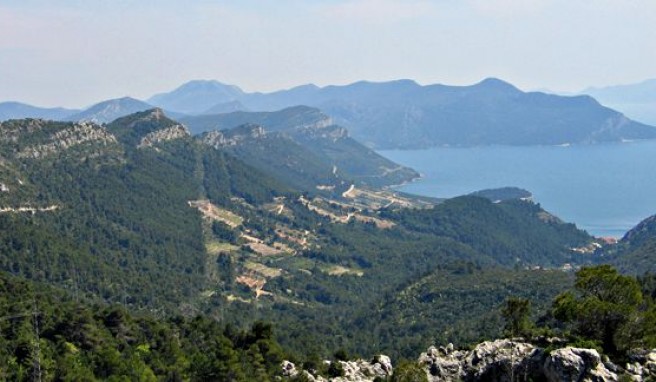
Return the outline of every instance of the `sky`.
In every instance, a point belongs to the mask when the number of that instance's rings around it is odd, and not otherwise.
[[[656,77],[656,0],[259,0],[185,0],[0,0],[0,101],[19,101],[41,106],[84,107],[102,100],[126,96],[144,99],[194,79],[214,79],[239,86],[246,91],[271,91],[309,83],[320,85],[345,84],[360,80],[381,81],[408,78],[424,84],[470,85],[488,77],[499,77],[525,90],[544,89],[573,92],[589,87],[634,83]]]

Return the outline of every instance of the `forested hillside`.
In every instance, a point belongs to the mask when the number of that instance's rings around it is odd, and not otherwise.
[[[379,350],[406,355],[439,339],[463,344],[500,333],[499,315],[487,315],[510,293],[547,300],[572,282],[563,269],[596,261],[587,250],[596,239],[544,211],[532,201],[512,198],[498,202],[472,195],[440,202],[359,186],[335,193],[308,192],[311,181],[333,176],[322,159],[314,162],[302,145],[290,143],[284,135],[270,135],[255,125],[234,130],[192,137],[183,126],[156,109],[130,115],[103,126],[87,123],[65,123],[20,119],[1,124],[0,212],[0,268],[16,276],[53,285],[72,295],[106,303],[120,303],[130,312],[150,311],[164,318],[175,314],[190,317],[200,314],[246,329],[260,319],[274,324],[277,338],[291,353],[328,356],[341,349],[369,356]],[[286,171],[303,158],[309,175]],[[454,312],[453,300],[467,301],[469,314]],[[286,157],[290,162],[266,161],[266,152]],[[248,147],[249,138],[259,143]],[[415,315],[427,320],[408,320]]]
[[[624,235],[624,237],[615,245],[601,249],[598,254],[603,258],[603,261],[612,264],[624,272],[636,275],[641,275],[647,272],[656,273],[656,216],[651,216],[638,224]]]
[[[311,177],[316,173],[323,174],[327,166],[336,178],[349,183],[377,187],[401,184],[420,177],[416,171],[394,163],[352,138],[346,129],[335,124],[331,118],[317,109],[304,106],[295,106],[272,112],[247,112],[241,111],[222,114],[191,116],[180,119],[194,132],[215,135],[217,129],[233,136],[243,125],[255,125],[263,127],[263,132],[246,140],[229,140],[227,145],[238,158],[247,162],[256,161],[261,165],[269,164],[268,168],[278,177],[286,177],[289,172],[296,172],[295,178],[290,181],[302,181],[298,185],[302,185],[308,181],[317,182]],[[287,166],[283,172],[273,166],[288,162],[294,160],[293,166]],[[335,179],[329,180],[326,185],[340,185]],[[306,156],[306,160],[296,160],[295,155]],[[317,165],[325,167],[318,171],[312,167]],[[298,150],[297,145],[301,146],[306,150]],[[298,175],[309,179],[301,180]],[[325,176],[321,180],[326,181]]]
[[[134,314],[122,306],[80,301],[67,294],[45,285],[26,282],[0,272],[0,379],[14,381],[57,380],[86,381],[123,380],[135,381],[182,380],[207,381],[268,381],[278,374],[281,361],[288,357],[274,340],[271,325],[258,323],[243,331],[220,323],[208,317],[199,316],[191,318],[177,316],[166,319],[155,319],[152,315]]]

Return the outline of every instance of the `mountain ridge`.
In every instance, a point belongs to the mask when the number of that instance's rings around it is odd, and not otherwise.
[[[621,111],[631,118],[653,125],[656,124],[656,79],[648,79],[638,83],[601,87],[587,88],[579,93],[591,95],[607,106]]]
[[[334,123],[346,127],[355,139],[377,149],[412,149],[441,146],[590,144],[656,138],[656,127],[637,122],[585,95],[562,96],[538,92],[525,92],[507,82],[497,78],[487,78],[473,85],[457,86],[437,84],[421,85],[412,80],[401,80],[381,82],[361,81],[345,85],[330,85],[321,87],[310,84],[268,93],[256,92],[248,93],[233,85],[227,85],[214,80],[196,80],[188,82],[169,92],[155,94],[140,106],[133,105],[120,112],[106,111],[107,115],[87,116],[84,111],[71,119],[85,119],[103,122],[147,108],[146,104],[160,107],[176,117],[245,111],[258,112],[271,112],[301,105],[318,108],[333,119]],[[29,113],[43,115],[52,115],[38,108]]]
[[[68,120],[75,121],[87,121],[101,124],[111,122],[116,119],[134,113],[150,109],[154,106],[131,97],[124,97],[103,101],[93,105],[86,109],[78,113],[67,117]]]
[[[487,78],[473,85],[455,86],[436,84],[422,86],[411,80],[380,82],[361,81],[346,85],[330,85],[322,87],[307,85],[269,93],[243,93],[235,99],[250,111],[273,111],[297,105],[305,105],[318,108],[333,118],[335,122],[348,128],[354,138],[372,147],[409,149],[444,145],[467,146],[496,144],[515,145],[528,145],[589,144],[630,139],[656,139],[656,128],[630,120],[618,112],[603,106],[589,96],[562,96],[537,92],[524,92],[507,82],[496,78]]]
[[[284,145],[301,145],[312,153],[306,154],[308,161],[303,161],[301,157],[293,161],[298,168],[287,167],[287,171],[296,172],[306,172],[305,179],[295,178],[306,186],[314,171],[303,171],[303,165],[312,162],[316,170],[323,174],[320,178],[324,181],[332,178],[332,183],[324,184],[315,184],[315,186],[334,186],[341,190],[344,182],[377,187],[396,185],[420,177],[415,171],[390,161],[350,137],[348,130],[335,124],[332,119],[318,109],[305,106],[296,106],[273,112],[247,112],[241,111],[223,114],[191,116],[180,119],[195,135],[215,130],[226,131],[251,124],[260,125],[269,133],[265,143],[276,155],[267,159],[285,164],[291,159],[285,155]],[[263,147],[257,148],[257,140],[249,140],[244,142],[247,146],[232,148],[233,153],[246,162],[257,159],[263,165],[267,160]],[[334,176],[326,176],[326,166],[330,169]],[[280,176],[285,176],[279,170],[275,172]],[[259,136],[266,135],[263,130]],[[275,171],[272,167],[268,170]]]
[[[24,103],[12,101],[8,101],[0,103],[0,121],[13,119],[36,118],[57,120],[64,119],[80,111],[75,109],[68,109],[60,107],[50,108],[45,108],[31,105]]]

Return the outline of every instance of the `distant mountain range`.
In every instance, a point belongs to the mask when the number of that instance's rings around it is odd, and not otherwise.
[[[226,85],[216,81],[195,80],[182,85],[171,92],[165,93],[157,94],[148,99],[148,102],[164,109],[190,114],[198,114],[222,104],[238,100],[246,95],[239,87],[231,85]]]
[[[23,103],[9,101],[11,102],[4,102],[0,103],[0,121],[13,119],[32,118],[37,118],[53,120],[62,120],[73,114],[78,112],[80,110],[60,108],[44,108],[30,105]]]
[[[83,111],[33,108],[27,105],[0,104],[0,119],[35,117],[62,120],[85,120],[99,122],[109,122],[116,118],[156,106],[166,110],[168,115],[180,119],[184,116],[226,114],[240,111],[269,112],[288,108],[288,113],[303,110],[288,107],[303,105],[317,108],[332,118],[334,123],[348,128],[353,138],[375,149],[409,149],[448,145],[455,146],[489,145],[493,144],[518,145],[592,144],[602,142],[656,138],[656,128],[630,119],[610,108],[603,106],[590,96],[561,96],[537,92],[523,92],[512,85],[499,79],[490,78],[470,86],[420,85],[410,79],[378,83],[363,81],[343,86],[318,87],[314,85],[306,85],[270,93],[248,93],[235,86],[207,80],[191,81],[169,92],[154,95],[145,102],[129,98],[101,102]],[[634,90],[636,99],[643,100],[651,83],[647,81],[644,92]],[[610,89],[589,90],[594,94],[616,94]],[[258,123],[255,119],[241,122]],[[252,119],[258,114],[249,114]]]
[[[582,143],[586,144],[629,139],[656,139],[656,128],[632,121],[614,110],[604,107],[589,96],[564,97],[537,92],[523,92],[506,82],[491,78],[470,86],[420,85],[410,80],[405,80],[377,83],[363,81],[344,86],[332,86],[320,87],[308,85],[271,93],[246,93],[234,86],[224,85],[214,81],[193,81],[169,93],[157,95],[158,99],[166,98],[166,103],[157,104],[156,99],[149,100],[159,106],[175,110],[175,100],[179,95],[181,103],[193,98],[204,100],[194,111],[198,113],[212,112],[212,107],[207,108],[210,98],[218,105],[230,105],[254,111],[273,111],[296,105],[306,105],[316,107],[332,117],[336,123],[347,127],[355,139],[375,148],[416,148],[443,145],[477,145],[500,144],[516,145]]]
[[[123,97],[98,103],[81,112],[65,117],[66,120],[75,121],[87,121],[97,123],[108,123],[118,118],[131,114],[153,108],[153,106],[136,99],[128,97]]]
[[[600,88],[589,88],[581,92],[592,96],[604,105],[620,111],[625,114],[630,118],[649,124],[656,125],[656,79],[650,79],[639,83],[606,87]]]

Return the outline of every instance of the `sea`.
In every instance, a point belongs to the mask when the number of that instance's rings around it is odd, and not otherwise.
[[[519,187],[531,191],[534,200],[546,210],[566,221],[573,223],[595,236],[620,238],[643,219],[656,214],[656,141],[635,141],[629,142],[588,145],[536,146],[494,146],[457,148],[453,147],[442,147],[418,150],[393,150],[379,151],[380,154],[400,164],[411,167],[423,174],[421,179],[396,187],[400,191],[427,196],[446,198],[467,194],[478,190],[511,186]]]

